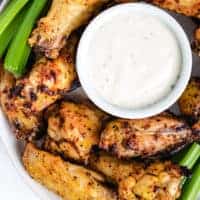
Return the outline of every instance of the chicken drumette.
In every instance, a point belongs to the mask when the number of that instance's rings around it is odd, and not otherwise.
[[[73,31],[87,22],[89,19],[101,6],[110,1],[111,0],[53,0],[51,7],[46,17],[39,20],[37,28],[33,32],[31,37],[29,40],[29,44],[33,47],[38,51],[45,53],[46,56],[52,58],[56,58],[59,54],[60,49],[66,44],[66,40]]]
[[[92,105],[88,105],[79,103],[67,102],[62,102],[59,104],[55,105],[47,111],[48,119],[48,136],[45,141],[45,146],[44,144],[45,149],[50,151],[54,153],[60,153],[66,157],[64,158],[69,158],[75,160],[79,162],[83,162],[87,163],[88,158],[90,154],[92,147],[98,145],[100,137],[100,132],[103,120],[107,115],[96,108]]]

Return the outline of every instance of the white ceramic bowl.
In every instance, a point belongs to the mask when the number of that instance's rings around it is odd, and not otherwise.
[[[189,41],[183,29],[175,19],[166,12],[160,9],[145,3],[129,3],[112,7],[103,12],[94,19],[88,26],[84,32],[82,36],[79,44],[77,53],[76,62],[77,70],[81,84],[90,99],[99,107],[105,111],[113,115],[124,118],[142,118],[152,116],[161,112],[169,108],[173,104],[174,104],[181,95],[186,87],[191,75],[192,65],[192,55]],[[109,103],[102,98],[97,92],[95,88],[88,78],[88,72],[89,68],[86,63],[86,53],[90,43],[92,37],[98,27],[103,25],[108,19],[119,14],[127,13],[128,12],[136,12],[145,13],[157,17],[165,23],[171,30],[175,35],[179,44],[182,56],[182,66],[181,70],[180,75],[174,87],[168,95],[164,98],[158,102],[150,106],[139,109],[129,109],[116,106]]]

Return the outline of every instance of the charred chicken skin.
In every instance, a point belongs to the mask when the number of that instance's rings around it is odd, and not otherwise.
[[[91,16],[103,5],[111,0],[53,0],[51,7],[46,17],[39,20],[37,28],[33,32],[31,38],[29,39],[29,43],[31,46],[36,48],[36,50],[45,53],[46,57],[52,58],[56,58],[58,56],[61,49],[65,44],[66,40],[74,30],[81,26],[88,21]]]
[[[65,200],[115,200],[116,196],[114,192],[102,184],[105,182],[103,177],[99,174],[91,170],[89,170],[81,166],[75,165],[64,161],[59,157],[38,149],[30,143],[26,145],[22,160],[25,168],[31,177],[59,195]]]
[[[196,134],[200,134],[200,120],[198,120],[192,127],[192,131]]]
[[[92,147],[98,145],[100,137],[100,131],[102,124],[103,119],[107,116],[103,112],[92,106],[84,104],[69,102],[62,102],[59,104],[55,105],[53,109],[51,108],[47,111],[48,115],[48,136],[45,141],[45,146],[44,144],[45,149],[54,153],[58,153],[63,154],[65,158],[69,158],[76,161],[81,162],[87,163]]]
[[[147,0],[147,2],[154,4],[162,8],[177,12],[178,13],[185,14],[183,15],[194,17],[200,18],[200,0],[178,0],[180,1],[172,0]]]
[[[119,200],[141,200],[139,199],[148,200],[174,200],[179,198],[181,191],[181,182],[183,174],[183,170],[178,166],[174,164],[170,161],[166,161],[162,162],[157,161],[150,164],[145,164],[140,162],[128,161],[122,161],[118,159],[104,153],[100,153],[99,155],[93,155],[90,160],[91,167],[105,175],[109,180],[118,185],[118,190]]]
[[[200,78],[195,77],[190,80],[190,82],[187,87],[183,94],[179,100],[179,102],[178,100],[180,110],[183,115],[196,119],[198,119],[200,116]]]
[[[178,13],[188,16],[200,18],[200,0],[178,0],[180,1],[172,0],[144,0],[145,2],[153,4],[158,6],[164,9],[167,9],[175,12]],[[139,0],[114,0],[114,2],[119,3],[137,2]]]
[[[23,139],[32,138],[40,129],[42,121],[41,118],[42,111],[57,100],[61,98],[62,93],[69,91],[73,83],[76,78],[74,63],[74,55],[75,51],[74,49],[77,39],[72,37],[67,46],[62,52],[58,58],[53,60],[50,60],[44,57],[38,60],[34,65],[30,72],[24,77],[15,81],[13,77],[7,72],[2,73],[1,82],[1,104],[3,108],[4,112],[7,116],[18,138]]]
[[[179,150],[185,145],[200,139],[200,134],[192,134],[191,129],[182,121],[178,119],[170,114],[163,113],[163,114],[148,118],[135,120],[117,119],[110,122],[106,125],[101,135],[99,147],[104,150],[111,152],[121,158],[142,157],[148,157],[161,155],[164,156]]]

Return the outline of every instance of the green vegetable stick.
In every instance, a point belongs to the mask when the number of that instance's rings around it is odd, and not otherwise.
[[[6,29],[0,36],[0,59],[4,54],[5,53],[7,46],[8,48],[8,45],[12,39],[14,35],[15,35],[20,24],[21,23],[26,12],[26,9],[23,9],[22,12],[19,13],[11,23]]]
[[[11,0],[9,4],[6,7],[0,14],[0,36],[2,35],[5,30],[11,22],[19,12],[25,5],[29,0]]]
[[[193,174],[191,180],[188,180],[182,190],[183,192],[181,198],[181,200],[197,200],[198,196],[199,193],[200,195],[200,163],[198,163],[198,164],[193,171]]]
[[[189,168],[187,169],[192,169],[192,167],[193,167],[200,156],[200,145],[196,143],[193,143],[192,145],[184,156],[179,163],[180,165]]]
[[[45,5],[48,0],[43,0],[37,1],[39,0],[33,0],[33,2],[28,10],[27,14],[25,16],[24,20],[18,30],[16,36],[13,40],[9,48],[6,56],[4,65],[5,69],[9,71],[18,77],[22,75],[25,70],[25,68],[26,62],[30,53],[30,48],[27,42],[28,38],[37,19]]]
[[[183,157],[179,162],[179,166],[180,165],[184,167],[187,167],[188,169],[192,169],[199,158],[200,156],[200,145],[197,143],[193,143],[187,151]],[[183,177],[182,181],[182,185],[184,185],[186,180],[188,179],[185,177]]]

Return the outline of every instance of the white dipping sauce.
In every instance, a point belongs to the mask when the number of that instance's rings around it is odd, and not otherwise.
[[[89,57],[85,58],[88,69],[90,80],[99,95],[105,100],[111,104],[126,108],[141,108],[157,102],[167,95],[173,87],[176,82],[181,69],[181,54],[178,42],[174,34],[169,27],[157,18],[147,14],[135,12],[136,13],[131,12],[114,16],[105,23],[98,27],[90,42],[86,55]]]

